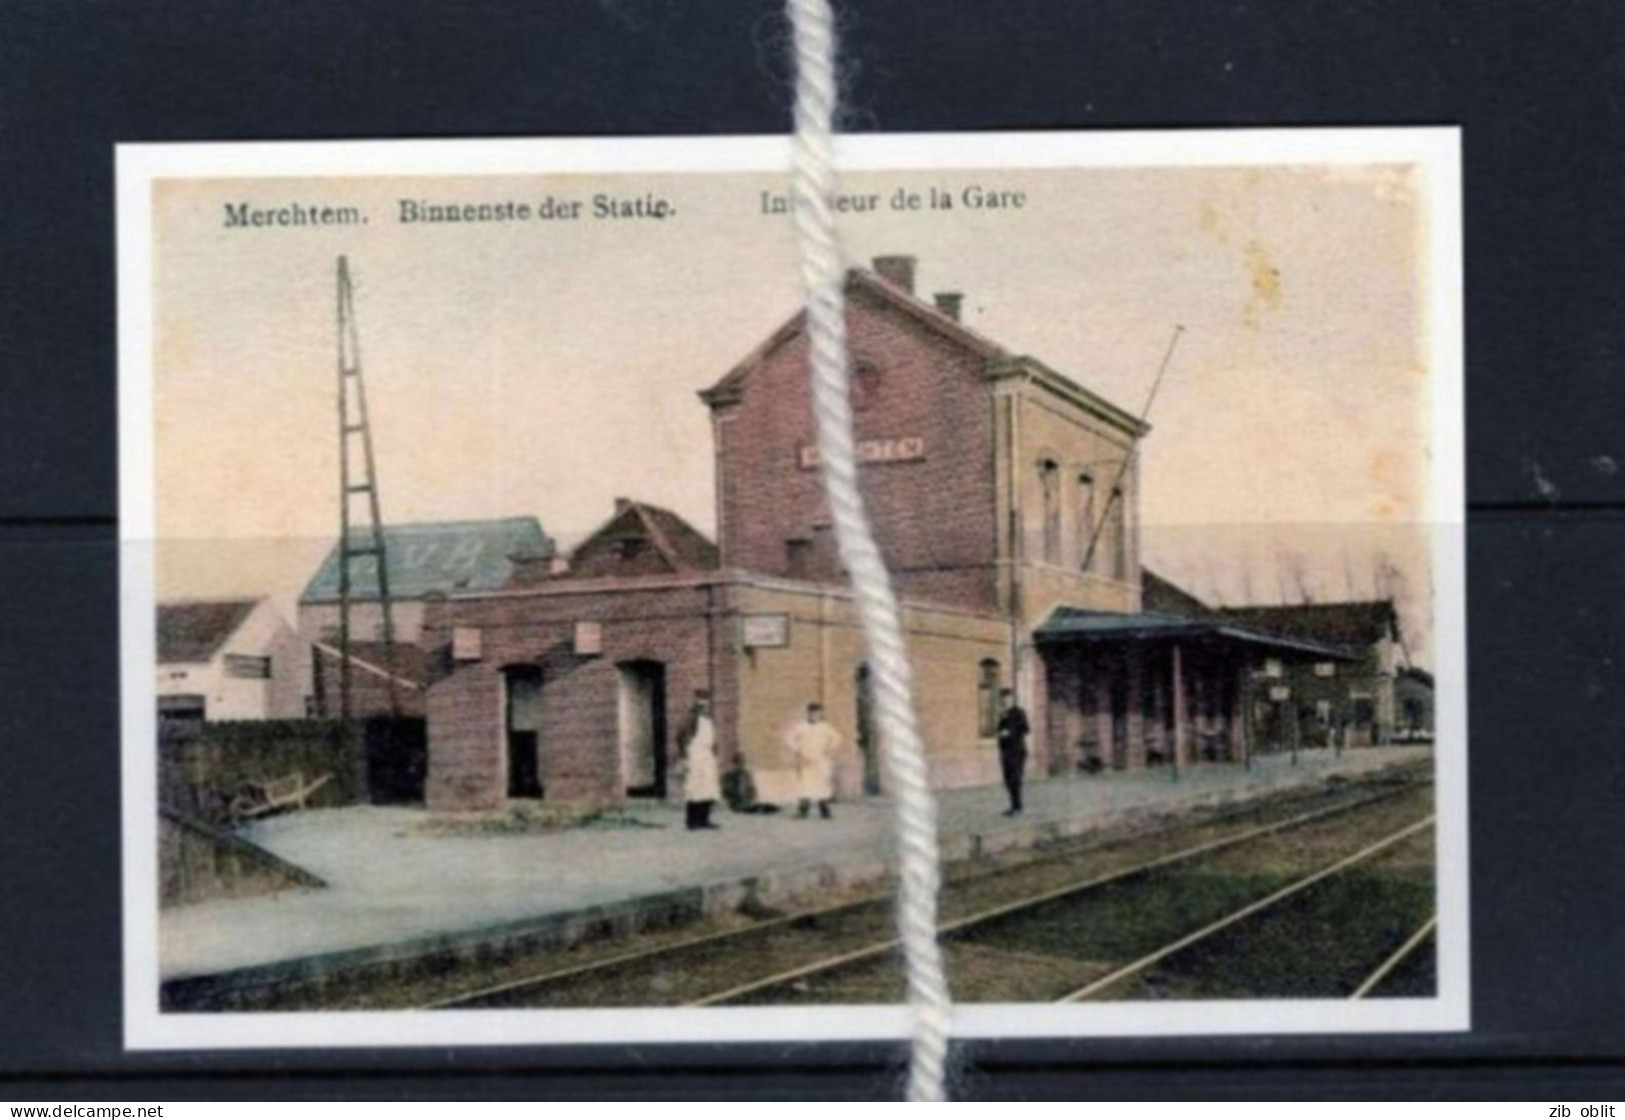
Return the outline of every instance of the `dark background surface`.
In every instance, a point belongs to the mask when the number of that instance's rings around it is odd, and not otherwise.
[[[1474,1032],[1456,1036],[1003,1043],[966,1046],[961,1093],[979,1097],[1621,1099],[1625,1091],[1625,700],[1625,437],[1625,381],[1616,374],[1625,310],[1625,7],[1607,1],[1002,0],[998,3],[897,1],[846,12],[847,129],[877,131],[1456,123],[1464,126]],[[488,2],[249,0],[5,0],[0,56],[0,626],[0,1099],[140,1098],[861,1097],[896,1093],[897,1047],[640,1048],[128,1054],[121,1049],[113,146],[117,141],[770,133],[789,128],[785,27],[776,4],[640,0]]]

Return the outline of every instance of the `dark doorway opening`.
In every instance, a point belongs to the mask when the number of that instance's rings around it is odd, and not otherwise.
[[[175,725],[190,727],[202,724],[205,720],[206,696],[186,694],[157,697],[157,706],[160,729]]]
[[[640,659],[619,664],[618,716],[620,757],[623,788],[629,797],[665,798],[667,783],[666,745],[668,736],[665,667],[662,662]]]
[[[867,663],[860,663],[856,669],[855,678],[856,711],[855,715],[856,741],[863,763],[863,791],[865,795],[877,795],[881,793],[881,782],[878,738],[874,714],[875,706],[873,678]]]
[[[426,721],[421,718],[395,718],[380,716],[366,719],[363,724],[367,798],[374,804],[423,803],[427,765]]]
[[[539,799],[545,795],[541,772],[539,733],[540,729],[542,674],[540,667],[532,665],[511,666],[504,670],[506,702],[507,795],[511,798]]]

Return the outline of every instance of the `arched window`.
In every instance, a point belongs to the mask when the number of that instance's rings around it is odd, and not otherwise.
[[[1045,563],[1055,565],[1061,563],[1061,529],[1060,472],[1058,464],[1047,458],[1039,463],[1042,509],[1042,556]]]
[[[1111,524],[1110,533],[1112,552],[1112,576],[1119,580],[1127,578],[1128,558],[1128,528],[1126,514],[1125,495],[1121,489],[1115,489],[1112,494]]]
[[[995,659],[983,659],[978,666],[978,693],[979,735],[984,738],[990,738],[996,735],[999,715],[1000,665]]]
[[[1097,531],[1094,478],[1087,472],[1081,472],[1078,477],[1077,511],[1078,563],[1081,569],[1086,571],[1093,570],[1098,566],[1098,550],[1093,539]]]

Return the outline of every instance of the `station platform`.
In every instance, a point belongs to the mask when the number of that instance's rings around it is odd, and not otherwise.
[[[261,983],[448,952],[473,951],[507,937],[554,944],[722,913],[750,903],[773,908],[809,903],[824,892],[881,884],[893,867],[892,805],[880,798],[835,804],[833,820],[717,811],[717,831],[685,831],[681,805],[642,805],[586,825],[546,832],[472,831],[420,808],[361,806],[299,813],[257,823],[243,836],[324,880],[329,886],[246,898],[208,901],[161,912],[159,969],[167,990],[194,981]],[[1007,819],[1004,790],[995,786],[939,792],[944,859],[954,861],[1069,837],[1132,831],[1181,814],[1428,760],[1431,748],[1371,747],[1334,752],[1319,750],[1259,757],[1250,769],[1224,764],[1185,768],[1175,781],[1167,768],[1028,781],[1025,814]]]

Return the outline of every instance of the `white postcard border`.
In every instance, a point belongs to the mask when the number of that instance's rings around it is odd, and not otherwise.
[[[159,178],[505,175],[563,173],[774,171],[788,167],[791,147],[783,136],[654,139],[438,140],[119,145],[116,154],[118,297],[125,1045],[137,1049],[816,1041],[906,1038],[909,1014],[902,1006],[457,1012],[161,1013],[158,1009],[158,876],[155,648],[152,186]],[[1464,1030],[1470,1027],[1467,849],[1465,531],[1460,130],[1452,127],[1394,128],[875,135],[841,137],[835,155],[843,170],[979,169],[1414,164],[1423,170],[1427,191],[1432,427],[1431,493],[1435,603],[1439,995],[1435,999],[1126,1003],[1068,1006],[1024,1004],[959,1006],[954,1011],[953,1033],[965,1038],[1256,1035],[1266,1005],[1270,1034],[1342,1034]]]

